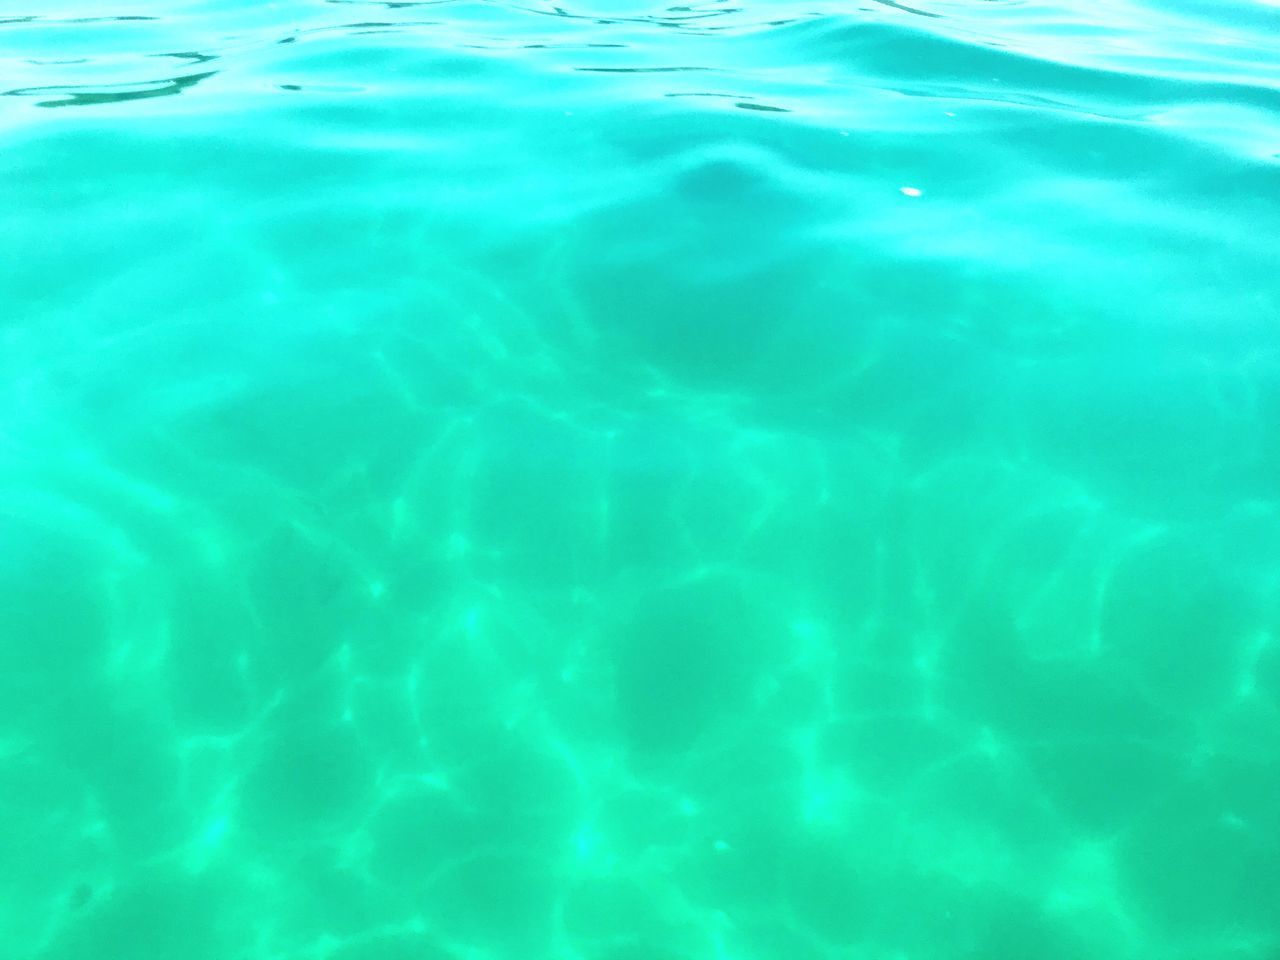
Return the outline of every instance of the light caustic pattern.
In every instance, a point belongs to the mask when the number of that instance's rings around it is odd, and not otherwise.
[[[0,22],[9,91],[0,113],[0,955],[18,960],[526,960],[1007,960],[1270,960],[1280,949],[1280,436],[1277,61],[1259,51],[1280,10],[1245,4],[1088,12],[1050,3],[926,3],[788,12],[769,4],[648,10],[449,3],[227,3],[23,16]]]

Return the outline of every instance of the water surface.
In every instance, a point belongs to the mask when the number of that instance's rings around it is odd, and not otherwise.
[[[1280,940],[1280,6],[1251,0],[724,3],[155,0],[20,5],[0,17],[0,954],[20,960],[1078,960],[1275,960]]]

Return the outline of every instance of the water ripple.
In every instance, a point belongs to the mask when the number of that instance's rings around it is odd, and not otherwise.
[[[188,56],[196,62],[222,59],[218,80],[198,87],[201,97],[229,97],[227,109],[243,109],[247,88],[265,91],[287,84],[318,90],[345,82],[311,63],[312,76],[298,76],[289,58],[262,56],[262,44],[320,37],[352,38],[394,34],[406,59],[414,48],[439,51],[547,50],[542,72],[566,66],[579,73],[620,75],[685,71],[716,71],[731,76],[737,92],[768,100],[801,88],[823,106],[871,87],[945,99],[1070,106],[1098,115],[1138,117],[1177,104],[1210,100],[1250,106],[1261,112],[1256,120],[1273,127],[1280,104],[1280,60],[1267,38],[1280,23],[1278,11],[1238,3],[1225,18],[1186,3],[1179,13],[1124,3],[1090,11],[1087,18],[1069,4],[1019,2],[901,4],[880,0],[856,10],[819,4],[799,14],[784,5],[709,3],[650,8],[636,3],[554,4],[331,0],[272,5],[245,17],[242,5],[180,14],[146,13],[61,19],[34,14],[2,20],[11,93],[24,97],[42,89],[67,95],[56,103],[100,106],[182,92],[194,95],[197,83],[185,77],[157,80],[142,63],[153,55]],[[345,19],[342,12],[362,7],[395,10],[399,17]],[[608,62],[582,62],[586,50],[609,51]],[[538,71],[539,61],[531,58],[522,67]]]

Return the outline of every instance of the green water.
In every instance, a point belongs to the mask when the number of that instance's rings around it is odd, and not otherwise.
[[[641,0],[363,3],[352,0],[9,0],[0,19],[0,297],[0,959],[36,960],[1274,960],[1280,956],[1280,6],[1255,0],[783,2],[646,7]]]

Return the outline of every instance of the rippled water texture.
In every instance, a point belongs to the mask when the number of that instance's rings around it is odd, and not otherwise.
[[[373,3],[350,0],[13,0],[0,32],[0,956],[25,960],[1269,960],[1280,956],[1280,5],[1254,0],[877,0],[642,5],[641,0]]]

